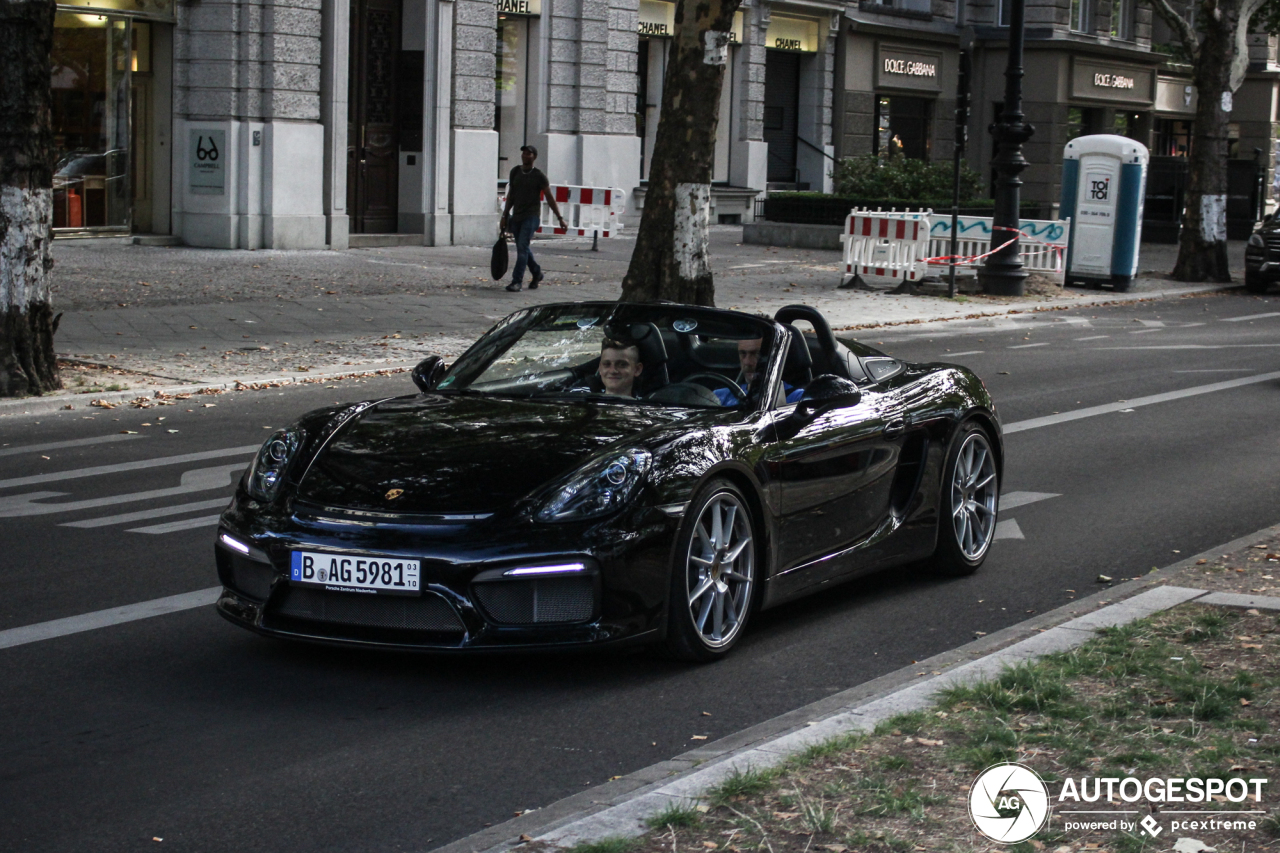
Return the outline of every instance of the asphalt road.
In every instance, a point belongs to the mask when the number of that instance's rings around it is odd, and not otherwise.
[[[423,657],[297,647],[255,637],[220,620],[209,606],[5,648],[2,631],[213,587],[212,522],[250,448],[302,410],[329,402],[410,391],[406,376],[193,398],[162,408],[66,413],[0,424],[0,843],[0,851],[359,851],[426,850],[691,748],[694,735],[715,739],[1094,592],[1098,574],[1129,578],[1280,521],[1280,431],[1275,418],[1280,391],[1280,373],[1280,299],[1233,294],[1036,314],[929,329],[887,329],[864,336],[900,358],[964,362],[984,376],[1010,429],[1000,536],[984,568],[971,578],[947,581],[898,570],[862,580],[759,616],[730,660],[713,666],[687,666],[640,654],[515,657]],[[40,503],[75,503],[75,508],[33,515]]]

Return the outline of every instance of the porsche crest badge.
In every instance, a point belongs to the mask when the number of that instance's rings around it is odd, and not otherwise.
[[[397,499],[404,494],[404,489],[390,489],[385,495],[385,499],[389,501]]]

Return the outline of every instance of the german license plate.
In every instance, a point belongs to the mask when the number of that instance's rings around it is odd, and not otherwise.
[[[420,595],[420,561],[397,558],[373,558],[300,551],[292,551],[290,582],[298,585],[318,587],[333,591],[371,594]]]

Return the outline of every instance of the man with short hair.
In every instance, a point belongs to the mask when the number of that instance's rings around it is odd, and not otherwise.
[[[746,398],[750,386],[757,376],[760,354],[763,342],[762,338],[738,340],[737,349],[740,365],[740,370],[737,393],[734,389],[726,388],[715,389],[714,393],[724,406],[734,406]],[[784,390],[787,404],[798,402],[803,393],[802,389],[792,387],[784,383]]]
[[[536,289],[544,276],[530,249],[531,240],[540,223],[540,205],[544,192],[549,206],[562,228],[568,227],[551,192],[548,178],[533,165],[538,155],[536,146],[526,145],[521,148],[521,164],[511,170],[506,190],[506,200],[500,225],[503,230],[510,230],[516,243],[517,259],[513,270],[511,283],[506,286],[506,291],[517,292],[521,290],[526,264],[532,274],[529,289]]]
[[[611,395],[630,397],[636,396],[634,386],[636,380],[643,371],[638,344],[630,341],[621,341],[605,338],[602,343],[599,367],[597,372],[604,386],[604,392]]]

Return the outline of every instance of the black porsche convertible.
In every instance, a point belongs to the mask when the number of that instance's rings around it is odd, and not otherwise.
[[[941,573],[969,574],[983,563],[994,536],[1003,453],[1000,420],[980,378],[959,365],[904,363],[866,345],[838,341],[820,313],[806,305],[783,308],[773,318],[685,305],[609,303],[552,304],[520,310],[498,323],[450,366],[432,356],[412,371],[418,393],[312,411],[270,437],[253,460],[220,522],[215,549],[223,617],[258,633],[301,640],[401,649],[472,650],[652,642],[685,659],[715,660],[735,646],[752,614],[866,572],[925,560]]]

